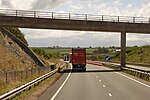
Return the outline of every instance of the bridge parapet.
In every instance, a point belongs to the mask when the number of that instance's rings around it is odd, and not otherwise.
[[[150,18],[146,17],[139,17],[123,16],[116,16],[104,15],[100,15],[84,14],[79,14],[69,13],[65,13],[49,12],[35,11],[19,10],[4,9],[0,9],[1,16],[8,16],[23,17],[27,17],[42,18],[57,19],[62,19],[77,20],[95,21],[114,22],[119,22],[134,23],[150,23]]]

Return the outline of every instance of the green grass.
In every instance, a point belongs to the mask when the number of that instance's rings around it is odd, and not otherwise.
[[[71,53],[71,48],[48,48],[50,49],[45,49],[46,52],[53,53],[60,53],[60,55],[69,54]]]
[[[50,49],[46,49],[44,50],[50,53],[58,53],[59,51],[60,55],[69,54],[72,52],[72,48],[48,48]],[[87,48],[86,51],[86,53],[90,55],[93,54],[93,51],[98,49],[96,48]]]
[[[98,49],[96,48],[87,48],[86,51],[87,55],[92,55],[94,53],[92,52]]]
[[[150,64],[150,46],[144,46],[140,47],[127,47],[126,50],[126,61],[130,63],[141,63]],[[120,52],[115,53],[112,57],[114,62],[115,61],[120,61]]]

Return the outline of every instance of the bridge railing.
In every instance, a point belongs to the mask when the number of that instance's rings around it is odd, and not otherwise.
[[[62,19],[77,20],[93,21],[100,21],[115,22],[119,22],[134,23],[150,23],[150,18],[146,17],[138,17],[122,16],[115,16],[103,15],[99,15],[83,14],[79,14],[69,13],[65,13],[49,12],[33,11],[22,10],[18,10],[4,9],[0,9],[0,15],[7,16],[25,17],[43,18],[58,19]]]

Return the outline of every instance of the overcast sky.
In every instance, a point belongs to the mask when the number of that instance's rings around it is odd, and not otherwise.
[[[21,10],[31,10],[48,11],[61,12],[85,14],[90,14],[101,15],[99,14],[105,15],[126,16],[135,16],[150,17],[150,0],[0,0],[0,8],[7,8]],[[82,47],[86,47],[91,46],[95,47],[102,46],[120,46],[120,33],[93,32],[73,31],[54,30],[28,29],[21,29],[21,31],[25,34],[25,38],[26,38],[30,46],[54,46],[59,45],[57,46],[74,47],[78,46]],[[141,34],[134,34],[128,33],[127,36],[127,46],[142,45],[150,44],[150,34],[145,35]]]

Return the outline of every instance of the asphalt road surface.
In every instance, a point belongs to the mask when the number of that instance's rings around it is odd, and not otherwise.
[[[39,98],[39,100],[150,100],[150,82],[147,82],[132,76],[128,75],[117,70],[110,69],[102,66],[88,65],[87,66],[87,71],[85,72],[74,72],[70,73],[69,71],[64,72],[64,75],[52,86],[45,91]]]
[[[146,67],[134,65],[126,64],[127,68],[128,67],[139,69],[147,71],[150,71],[150,67]],[[110,63],[115,65],[119,65],[121,64],[115,63]]]

